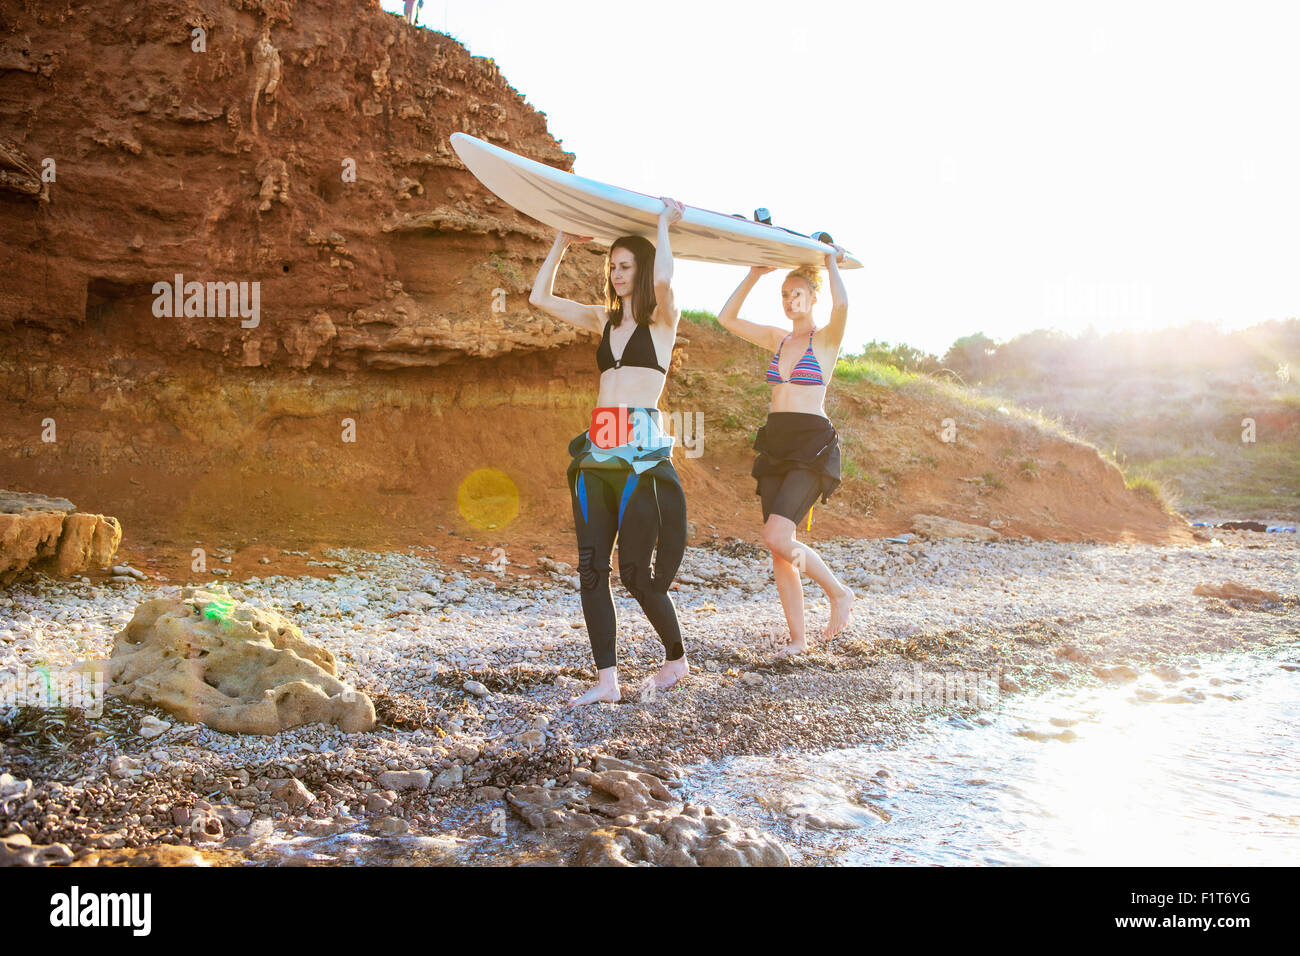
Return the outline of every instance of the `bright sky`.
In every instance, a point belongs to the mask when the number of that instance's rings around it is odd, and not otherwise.
[[[1000,341],[1041,326],[1065,330],[1146,328],[1206,319],[1231,329],[1300,312],[1300,3],[1011,2],[726,2],[665,0],[631,4],[582,0],[426,0],[420,22],[495,60],[507,81],[548,117],[549,131],[576,157],[575,172],[612,184],[732,213],[768,206],[775,222],[806,233],[824,228],[868,266],[845,275],[851,304],[845,352],[872,338],[911,344],[940,354],[959,336],[980,330]],[[741,268],[679,261],[674,285],[679,305],[717,312],[745,271]],[[782,325],[778,271],[759,282],[743,315]],[[820,322],[830,310],[828,294],[817,303]],[[381,0],[384,8],[401,12],[400,0]]]

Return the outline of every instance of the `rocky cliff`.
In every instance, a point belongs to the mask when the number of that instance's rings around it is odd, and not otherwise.
[[[492,197],[459,163],[446,141],[460,129],[566,170],[574,161],[547,132],[545,118],[505,81],[496,65],[441,34],[412,27],[366,0],[185,0],[76,5],[26,0],[0,10],[0,225],[6,272],[0,288],[0,329],[20,348],[93,338],[107,345],[103,366],[113,371],[149,355],[196,353],[221,366],[272,368],[389,368],[437,365],[457,356],[486,357],[570,341],[574,330],[528,311],[526,261],[548,248],[551,234]],[[600,262],[596,252],[574,250],[569,278],[590,287]],[[160,299],[159,282],[180,289]]]

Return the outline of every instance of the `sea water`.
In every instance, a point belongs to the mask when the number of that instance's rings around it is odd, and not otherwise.
[[[1300,856],[1300,664],[1252,654],[1190,659],[1119,685],[1084,686],[1000,699],[995,708],[931,719],[922,733],[895,747],[866,746],[812,755],[727,759],[695,768],[688,783],[688,797],[781,837],[798,863],[854,865],[1293,865]]]

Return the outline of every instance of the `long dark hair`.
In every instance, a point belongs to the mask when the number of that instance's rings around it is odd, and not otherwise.
[[[612,326],[619,327],[624,317],[622,299],[616,294],[611,277],[612,252],[623,247],[634,255],[636,273],[632,293],[632,305],[637,324],[649,325],[657,306],[657,300],[654,289],[654,265],[656,253],[654,245],[644,237],[628,235],[617,238],[611,246],[605,261],[605,304],[610,313]]]

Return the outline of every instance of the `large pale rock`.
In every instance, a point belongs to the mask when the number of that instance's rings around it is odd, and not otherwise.
[[[187,587],[178,598],[158,598],[141,603],[127,626],[116,635],[109,665],[110,695],[161,707],[185,722],[201,722],[224,732],[271,734],[306,723],[331,723],[348,733],[371,730],[377,721],[370,697],[338,679],[335,660],[330,651],[304,639],[299,629],[282,615],[243,604],[222,593]]]
[[[930,515],[918,514],[913,516],[912,529],[916,533],[929,538],[954,538],[978,541],[995,541],[1001,539],[1001,535],[990,528]]]
[[[35,494],[0,490],[0,585],[8,584],[26,572],[43,571],[57,577],[66,577],[90,568],[108,568],[121,542],[122,530],[117,518],[100,515],[75,513],[75,505],[66,499]]]

